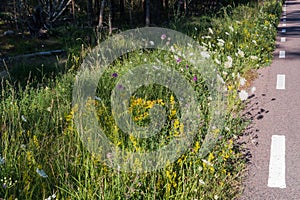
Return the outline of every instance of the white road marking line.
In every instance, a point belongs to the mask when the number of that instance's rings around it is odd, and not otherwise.
[[[271,150],[270,155],[269,172],[268,183],[268,187],[282,188],[286,188],[285,173],[285,136],[283,135],[272,135]]]
[[[282,26],[285,27],[286,27],[286,23],[283,23]]]
[[[282,33],[286,33],[286,29],[282,29]]]
[[[283,22],[286,22],[286,19],[283,19]]]
[[[285,88],[285,75],[283,74],[277,74],[277,78],[276,89],[279,90],[284,90]]]
[[[285,58],[285,51],[280,51],[279,54],[279,58]]]
[[[283,42],[281,43],[286,42],[286,37],[281,37],[281,42]]]
[[[286,19],[286,16],[283,16],[283,19]]]

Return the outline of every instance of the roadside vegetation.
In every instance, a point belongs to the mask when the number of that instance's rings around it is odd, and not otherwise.
[[[270,0],[254,4],[222,7],[216,16],[194,16],[187,18],[182,17],[172,21],[166,27],[174,29],[189,35],[207,50],[226,86],[227,100],[225,126],[215,131],[220,133],[218,143],[206,157],[199,157],[198,152],[208,129],[210,114],[209,94],[196,67],[191,65],[179,55],[181,50],[174,44],[172,53],[154,51],[134,52],[114,63],[100,80],[97,97],[91,100],[91,104],[96,105],[99,122],[114,145],[136,151],[146,148],[151,143],[161,146],[167,143],[181,131],[180,113],[178,100],[171,90],[155,85],[143,86],[132,96],[129,108],[136,123],[142,126],[149,124],[149,109],[156,104],[163,106],[167,114],[167,125],[163,133],[146,141],[127,136],[117,127],[110,109],[110,94],[118,79],[125,73],[139,64],[161,61],[174,68],[186,78],[195,89],[201,108],[201,126],[191,148],[178,159],[163,169],[147,173],[133,173],[114,170],[104,164],[103,160],[87,151],[80,139],[73,120],[76,109],[72,107],[72,89],[76,74],[84,58],[93,47],[86,42],[92,38],[84,38],[83,33],[71,31],[76,37],[71,34],[58,41],[59,47],[65,48],[67,52],[64,58],[56,57],[58,65],[41,61],[39,64],[19,63],[10,69],[7,64],[8,76],[1,81],[0,122],[0,198],[9,199],[203,199],[237,199],[242,191],[242,181],[245,175],[246,160],[242,146],[238,145],[237,140],[247,125],[247,121],[240,115],[246,100],[255,92],[255,88],[250,88],[251,82],[255,77],[255,70],[271,63],[278,23],[282,4],[274,0]],[[162,34],[161,41],[169,40]]]

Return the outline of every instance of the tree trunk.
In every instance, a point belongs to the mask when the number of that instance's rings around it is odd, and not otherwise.
[[[99,17],[98,30],[102,29],[103,25],[103,14],[106,2],[106,0],[102,0],[100,10]]]
[[[113,13],[112,8],[112,2],[111,1],[113,0],[109,0],[109,15],[108,19],[109,31],[109,35],[112,35],[112,18],[113,14],[112,11]]]
[[[145,7],[145,11],[146,17],[145,15],[146,20],[145,18],[145,23],[146,27],[149,27],[150,25],[150,0],[145,0],[145,5],[146,3]]]
[[[133,21],[132,14],[133,4],[133,0],[130,0],[129,11],[129,22],[131,29],[133,26]]]

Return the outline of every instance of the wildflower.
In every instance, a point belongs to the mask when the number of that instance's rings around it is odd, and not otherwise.
[[[170,48],[171,52],[175,52],[175,50],[174,46],[171,46]]]
[[[186,69],[190,68],[188,67],[190,66],[186,65]]]
[[[234,30],[235,29],[231,26],[229,26],[230,31],[233,32]]]
[[[198,27],[193,28],[195,29],[195,31],[199,30],[196,28]]]
[[[21,115],[21,117],[22,121],[27,122],[27,120],[24,115]]]
[[[219,64],[220,66],[221,62],[216,58],[215,60],[216,64]]]
[[[161,40],[163,40],[167,37],[166,34],[162,34],[161,36]]]
[[[251,56],[249,57],[253,60],[257,60],[259,58],[256,56]]]
[[[196,75],[193,77],[194,82],[195,81],[199,80],[198,79]]]
[[[119,84],[117,86],[118,89],[123,89],[124,88],[123,85]]]
[[[113,77],[115,78],[119,76],[118,75],[117,73],[113,73],[112,76]]]
[[[239,97],[242,101],[247,100],[248,96],[248,94],[245,90],[241,90],[239,93]]]
[[[256,46],[257,44],[256,40],[252,40],[252,41]]]
[[[176,55],[174,55],[174,57],[177,63],[180,63],[181,61],[181,59]]]
[[[246,79],[242,77],[240,77],[239,84],[240,82],[240,86],[244,86],[246,82]]]
[[[232,65],[233,59],[229,56],[227,56],[227,60],[224,64],[224,67],[227,68],[227,69],[232,67]]]
[[[224,46],[225,42],[225,41],[221,39],[217,39],[218,43],[216,44],[221,47]]]
[[[213,164],[208,161],[204,159],[202,159],[203,163],[204,163],[209,166],[213,166]]]
[[[48,176],[45,172],[44,170],[37,168],[36,171],[41,177],[45,178],[49,177]]]
[[[230,34],[227,32],[224,33],[229,36]]]
[[[206,183],[201,179],[199,179],[199,183],[203,185]]]
[[[152,46],[154,46],[154,42],[153,41],[149,41],[149,44]]]
[[[208,30],[210,34],[214,34],[212,29],[210,27]]]
[[[217,200],[219,198],[218,195],[214,195],[214,199]]]
[[[240,57],[244,57],[244,52],[242,50],[238,49],[238,54]]]
[[[256,90],[256,87],[252,87],[251,90],[251,92],[253,95]]]
[[[210,54],[208,52],[204,51],[202,53],[201,51],[201,56],[205,58],[209,58],[210,56]]]

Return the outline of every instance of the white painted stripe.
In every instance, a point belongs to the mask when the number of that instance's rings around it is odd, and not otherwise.
[[[286,27],[286,23],[283,23],[282,26],[285,27]]]
[[[286,33],[286,29],[282,29],[282,33]]]
[[[283,16],[283,19],[286,19],[286,16]]]
[[[283,42],[281,43],[286,42],[286,37],[281,37],[281,42]]]
[[[283,22],[286,22],[286,19],[283,19]]]
[[[276,89],[280,90],[284,90],[285,88],[285,75],[283,74],[278,74],[277,77]]]
[[[285,136],[283,135],[274,135],[272,136],[271,149],[270,155],[269,172],[268,183],[268,187],[282,188],[286,188],[285,173]]]
[[[280,51],[279,54],[279,58],[285,58],[285,51]]]

